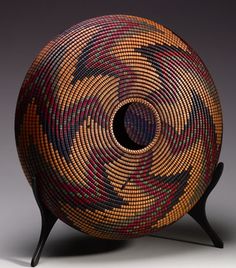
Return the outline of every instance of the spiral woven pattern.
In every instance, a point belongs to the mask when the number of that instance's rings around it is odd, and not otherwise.
[[[183,216],[193,207],[203,194],[210,182],[212,173],[218,161],[222,138],[222,113],[216,89],[208,70],[195,52],[179,37],[163,26],[147,19],[124,15],[110,15],[90,19],[82,22],[65,31],[45,46],[35,59],[26,75],[18,97],[15,118],[15,134],[18,153],[25,175],[31,185],[32,177],[36,177],[41,198],[46,207],[56,216],[69,225],[87,234],[102,238],[113,239],[128,239],[156,232],[161,228],[174,222]]]

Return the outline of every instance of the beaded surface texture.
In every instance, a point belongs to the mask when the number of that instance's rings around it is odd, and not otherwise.
[[[128,239],[156,232],[161,228],[174,222],[183,216],[193,207],[203,194],[210,182],[212,173],[218,161],[222,139],[222,112],[217,92],[213,81],[203,62],[188,44],[172,32],[163,26],[147,19],[125,15],[110,15],[94,18],[84,21],[68,29],[46,45],[35,59],[25,77],[18,98],[15,116],[15,134],[18,153],[24,172],[31,185],[32,177],[36,177],[41,198],[46,207],[56,216],[69,225],[89,235],[109,239]]]

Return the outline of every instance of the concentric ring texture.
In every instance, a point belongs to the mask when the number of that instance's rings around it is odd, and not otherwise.
[[[46,45],[38,55],[27,72],[18,97],[15,118],[15,135],[18,154],[25,174],[31,185],[32,177],[36,177],[41,198],[47,208],[60,219],[69,225],[87,234],[106,239],[128,239],[152,233],[176,221],[187,213],[202,196],[210,182],[212,173],[218,161],[222,139],[222,112],[217,92],[210,74],[202,61],[189,45],[175,34],[163,26],[147,19],[125,15],[110,15],[94,18],[84,21],[68,29]]]

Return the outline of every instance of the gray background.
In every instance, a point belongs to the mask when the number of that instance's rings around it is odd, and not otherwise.
[[[235,90],[236,7],[234,1],[147,1],[91,1],[87,0],[79,1],[9,1],[1,1],[0,29],[1,33],[0,46],[0,84],[1,88],[0,109],[0,206],[0,267],[29,266],[29,261],[38,238],[40,227],[40,215],[30,188],[23,174],[16,152],[14,137],[14,115],[17,96],[26,72],[34,58],[48,41],[69,27],[85,19],[100,15],[115,14],[130,14],[148,18],[166,26],[179,35],[195,49],[206,64],[213,78],[218,89],[222,105],[224,118],[224,131],[222,152],[220,160],[225,163],[225,170],[221,180],[208,200],[207,213],[213,226],[225,242],[225,246],[223,250],[207,246],[151,237],[144,237],[123,242],[98,240],[80,233],[60,222],[57,223],[50,236],[43,253],[40,265],[44,267],[111,267],[136,267],[142,266],[157,267],[163,265],[167,267],[207,267],[211,265],[218,267],[236,267],[236,213],[235,144],[236,128],[235,119],[236,115]],[[159,235],[167,237],[179,238],[211,244],[205,234],[189,216],[185,216],[179,222],[163,231]]]

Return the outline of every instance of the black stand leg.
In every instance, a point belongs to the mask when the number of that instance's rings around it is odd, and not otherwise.
[[[196,220],[205,231],[211,239],[215,247],[219,248],[223,248],[223,242],[212,228],[209,223],[206,216],[206,209],[205,211],[206,202],[207,198],[218,182],[220,178],[223,171],[224,166],[222,162],[219,162],[213,174],[212,180],[207,189],[203,195],[197,203],[188,213],[194,220]]]
[[[218,182],[222,174],[224,165],[221,161],[216,167],[212,175],[212,179],[208,187],[201,198],[200,199],[195,205],[188,213],[195,221],[199,223],[199,224],[204,230],[208,235],[212,241],[215,247],[219,248],[223,248],[224,245],[223,242],[212,228],[209,223],[206,216],[206,211],[205,206],[206,208],[206,202],[209,195],[212,191]],[[197,242],[192,242],[183,240],[168,238],[162,237],[155,235],[149,235],[151,236],[168,239],[191,243],[195,243]]]
[[[33,255],[31,263],[31,266],[34,267],[38,264],[40,257],[42,251],[45,243],[52,228],[57,220],[57,219],[44,205],[40,200],[38,191],[36,178],[33,178],[32,181],[32,187],[34,195],[40,210],[42,220],[42,224],[40,237],[38,243],[38,244]]]

